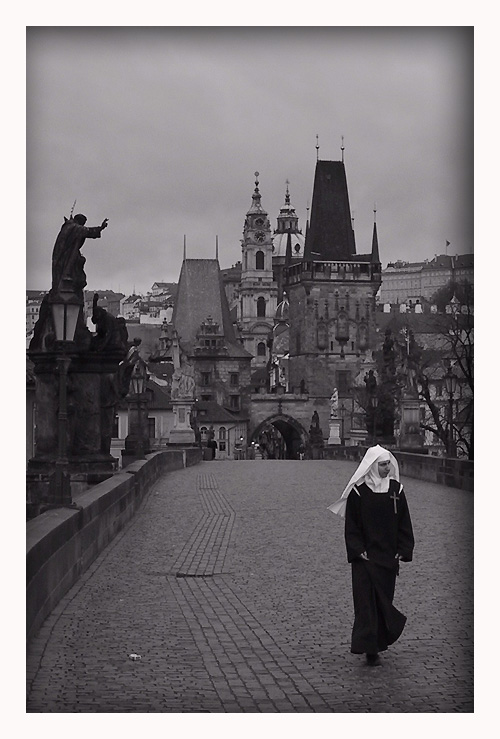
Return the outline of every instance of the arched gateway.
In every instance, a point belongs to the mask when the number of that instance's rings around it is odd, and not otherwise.
[[[283,413],[279,413],[269,417],[260,423],[251,434],[250,443],[259,444],[268,458],[299,459],[299,450],[306,447],[308,439],[308,433],[300,423],[293,417]]]

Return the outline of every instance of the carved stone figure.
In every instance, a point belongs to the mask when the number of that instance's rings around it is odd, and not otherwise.
[[[181,351],[177,332],[174,330],[172,341],[172,355],[174,367],[174,371],[172,376],[171,395],[171,399],[188,398],[192,399],[194,396],[195,383],[194,374],[194,365],[188,361],[186,357]]]
[[[139,346],[141,343],[141,339],[137,337],[128,343],[128,351],[126,357],[118,366],[118,374],[117,378],[118,390],[120,397],[124,398],[128,394],[129,390],[130,382],[134,366],[139,359]]]
[[[372,369],[365,375],[364,380],[366,387],[367,392],[370,397],[376,394],[377,386],[377,381],[373,369]]]
[[[337,418],[338,416],[338,392],[337,388],[334,388],[332,395],[330,399],[330,418]]]
[[[78,214],[69,219],[64,218],[64,222],[58,235],[54,247],[52,257],[52,290],[57,292],[62,291],[80,293],[86,285],[86,276],[84,270],[85,259],[79,251],[87,238],[100,238],[101,232],[107,227],[108,219],[104,219],[100,226],[90,227],[85,227],[86,217],[82,214]]]
[[[117,350],[125,352],[127,349],[128,332],[123,318],[118,318],[110,314],[103,308],[98,306],[99,295],[96,292],[93,297],[93,302],[92,321],[96,327],[96,336],[92,337],[91,349],[95,351],[115,351]]]
[[[58,235],[52,252],[52,287],[48,294],[44,296],[40,309],[39,318],[35,325],[33,337],[30,343],[29,351],[50,351],[53,347],[55,339],[55,330],[50,303],[55,298],[76,296],[82,307],[84,302],[83,289],[86,284],[86,276],[84,270],[85,259],[79,251],[87,238],[99,238],[103,229],[107,227],[107,218],[100,226],[85,227],[86,217],[80,213],[68,219],[64,217],[64,222]],[[78,351],[87,351],[91,344],[91,335],[85,324],[81,311],[77,321],[74,339]]]

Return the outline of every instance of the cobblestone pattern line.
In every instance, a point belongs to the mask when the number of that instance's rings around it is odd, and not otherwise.
[[[206,577],[222,573],[235,518],[234,511],[219,490],[215,477],[211,474],[199,474],[197,482],[197,489],[200,493],[203,507],[205,512],[185,547],[180,553],[173,566],[174,574],[178,577]]]
[[[275,640],[234,593],[222,577],[207,580],[186,580],[179,582],[175,594],[184,613],[190,611],[193,617],[190,622],[194,640],[204,657],[205,666],[227,711],[234,712],[252,711],[259,712],[328,712],[332,710],[310,683],[297,669],[293,661],[283,651]]]

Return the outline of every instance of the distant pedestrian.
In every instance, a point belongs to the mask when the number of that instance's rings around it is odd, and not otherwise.
[[[407,618],[393,606],[396,577],[399,573],[399,561],[408,562],[412,560],[414,540],[410,515],[403,488],[399,480],[399,469],[397,461],[391,453],[378,445],[368,449],[364,457],[345,489],[340,499],[329,507],[332,512],[345,518],[345,538],[348,562],[352,564],[352,581],[354,608],[354,622],[351,641],[351,653],[366,654],[367,665],[373,666],[380,665],[379,652],[384,651],[401,636]]]
[[[216,451],[218,447],[216,440],[212,438],[207,441],[207,447],[211,449],[211,460],[215,459],[216,455]]]

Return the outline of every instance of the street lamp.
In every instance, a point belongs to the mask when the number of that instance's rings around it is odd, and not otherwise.
[[[346,409],[344,405],[344,402],[342,402],[339,409],[341,421],[341,445],[345,445],[345,440],[344,429],[345,419]]]
[[[373,441],[376,442],[377,434],[376,423],[377,419],[377,415],[378,399],[377,395],[373,395],[371,398],[371,405],[373,410],[372,417],[372,429]]]
[[[136,449],[136,457],[139,459],[145,459],[144,448],[144,430],[143,425],[142,402],[143,395],[147,378],[147,368],[145,363],[140,357],[134,365],[130,381],[132,393],[135,397],[137,405],[137,424],[138,422]]]
[[[57,426],[58,448],[54,472],[49,481],[49,506],[72,506],[72,501],[70,477],[68,467],[68,423],[67,400],[67,381],[68,369],[72,359],[66,353],[73,345],[77,322],[81,308],[81,304],[78,299],[72,296],[68,300],[64,300],[60,295],[55,295],[50,301],[55,332],[55,342],[54,346],[58,371],[59,397],[57,420]]]
[[[447,372],[444,376],[445,386],[449,397],[448,412],[448,447],[447,451],[449,456],[456,456],[454,440],[453,419],[453,399],[456,392],[458,380],[457,376],[452,371],[449,364]]]

